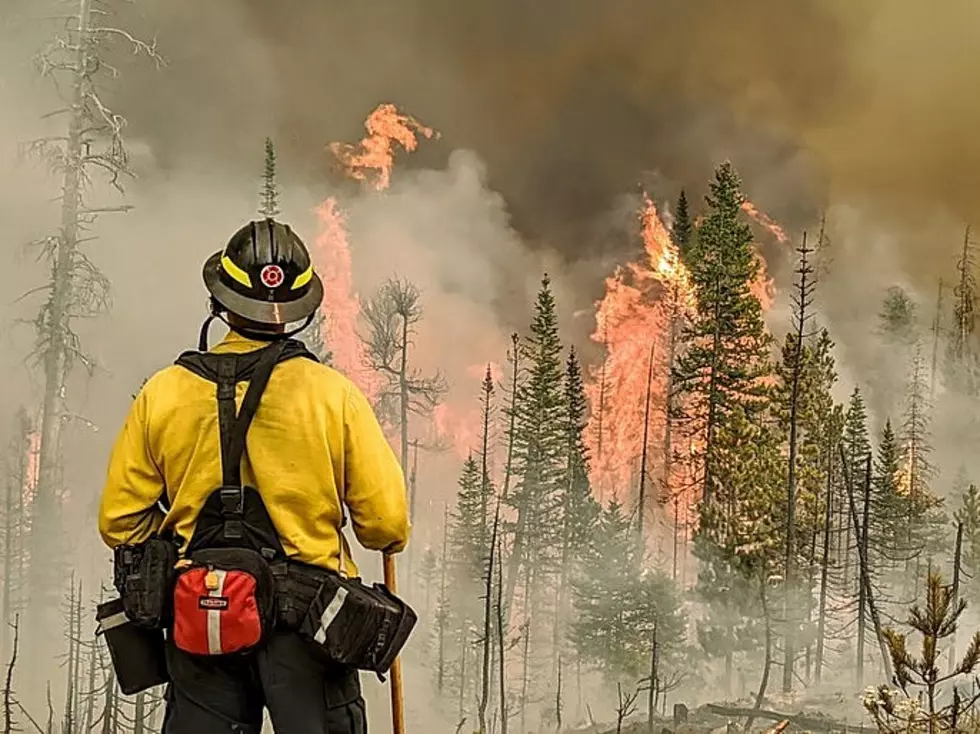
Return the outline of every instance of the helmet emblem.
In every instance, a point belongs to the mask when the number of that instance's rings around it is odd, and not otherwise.
[[[260,271],[260,278],[263,284],[270,288],[275,288],[282,284],[284,277],[284,273],[281,267],[277,265],[267,265]]]

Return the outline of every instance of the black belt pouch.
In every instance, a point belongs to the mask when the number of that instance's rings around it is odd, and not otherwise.
[[[126,695],[133,695],[150,688],[170,682],[166,661],[164,634],[162,629],[151,630],[137,626],[128,618],[122,599],[115,599],[98,605],[96,617],[98,624],[97,634],[105,637],[106,642],[121,691]]]
[[[315,643],[332,662],[379,674],[386,673],[407,641],[417,620],[416,613],[402,600],[395,596],[383,585],[375,584],[369,587],[361,583],[360,579],[345,579],[334,573],[328,572],[319,589],[300,628],[301,635]]]
[[[177,546],[170,538],[154,537],[138,545],[126,545],[115,548],[115,585],[122,598],[126,615],[135,625],[148,629],[162,629],[172,624],[172,596],[176,573],[174,567],[177,561]]]

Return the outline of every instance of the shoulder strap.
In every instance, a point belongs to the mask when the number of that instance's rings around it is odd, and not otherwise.
[[[270,347],[264,347],[255,351],[236,355],[207,352],[189,351],[185,352],[176,360],[176,364],[211,382],[218,382],[217,366],[222,357],[237,356],[236,375],[237,380],[250,380],[261,356]],[[279,361],[285,361],[299,356],[316,362],[320,361],[300,341],[290,339],[272,344],[284,344]]]
[[[257,410],[261,396],[285,347],[285,341],[279,341],[262,350],[263,353],[252,375],[238,415],[235,416],[234,394],[235,390],[235,377],[233,372],[231,378],[231,387],[230,414],[222,421],[221,401],[222,393],[222,381],[219,373],[218,391],[220,428],[222,436],[222,450],[223,484],[227,487],[241,487],[241,477],[240,464],[244,451],[247,432]],[[227,418],[233,418],[230,423]]]

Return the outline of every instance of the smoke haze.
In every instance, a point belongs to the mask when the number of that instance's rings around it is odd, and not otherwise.
[[[106,98],[128,120],[127,137],[138,179],[128,185],[126,199],[99,192],[106,205],[133,204],[133,212],[101,217],[88,250],[113,284],[113,312],[78,328],[97,370],[73,377],[71,402],[80,428],[65,435],[79,510],[91,513],[101,484],[109,443],[142,380],[192,344],[206,307],[199,266],[257,209],[262,139],[271,135],[278,147],[283,217],[312,244],[316,231],[315,205],[337,194],[349,217],[356,284],[363,294],[395,273],[419,283],[427,312],[417,344],[421,370],[443,369],[453,381],[452,401],[476,407],[482,364],[505,361],[510,332],[525,329],[542,271],[552,274],[566,338],[589,351],[592,307],[614,265],[641,252],[636,235],[637,184],[645,185],[659,202],[672,202],[683,185],[698,203],[717,162],[734,161],[750,198],[796,236],[827,214],[833,262],[818,303],[839,344],[839,368],[848,387],[871,376],[878,354],[866,339],[887,286],[907,285],[929,314],[938,275],[951,276],[965,224],[975,220],[980,199],[980,70],[975,49],[980,7],[974,0],[948,0],[940,7],[909,0],[750,0],[603,0],[481,1],[385,0],[340,3],[246,0],[142,0],[121,6],[113,24],[156,42],[167,63],[161,70],[122,51],[110,59],[120,72]],[[54,28],[45,2],[3,0],[0,9],[0,205],[9,274],[0,307],[0,418],[39,394],[39,378],[23,364],[32,346],[30,327],[17,323],[36,314],[37,300],[15,301],[46,276],[24,244],[50,234],[57,223],[57,179],[16,158],[17,144],[55,128],[38,118],[59,105],[48,82],[36,77],[29,61]],[[442,133],[398,160],[391,190],[379,196],[358,192],[334,170],[327,143],[360,139],[366,114],[388,100]],[[766,242],[766,256],[783,289],[791,279],[792,253]],[[436,457],[429,477],[441,502],[453,490]],[[91,570],[105,560],[93,537]]]

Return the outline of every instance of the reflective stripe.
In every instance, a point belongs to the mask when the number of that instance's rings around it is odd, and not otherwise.
[[[295,290],[307,284],[312,279],[313,271],[312,263],[307,269],[297,276],[290,290]]]
[[[129,622],[128,618],[124,612],[120,612],[98,621],[103,632],[110,630],[128,623]]]
[[[343,587],[339,587],[334,596],[322,614],[320,620],[320,626],[314,637],[315,642],[322,645],[326,638],[327,629],[340,612],[348,594],[347,590]]]
[[[221,633],[221,609],[210,609],[206,611],[207,619],[208,646],[209,654],[216,655],[222,654]],[[218,583],[217,588],[209,592],[209,597],[221,597],[226,576],[226,572],[222,570],[215,570],[214,572],[218,578]]]
[[[223,255],[220,261],[223,268],[228,275],[243,285],[250,288],[252,287],[251,279],[247,272],[237,266],[227,255]]]

